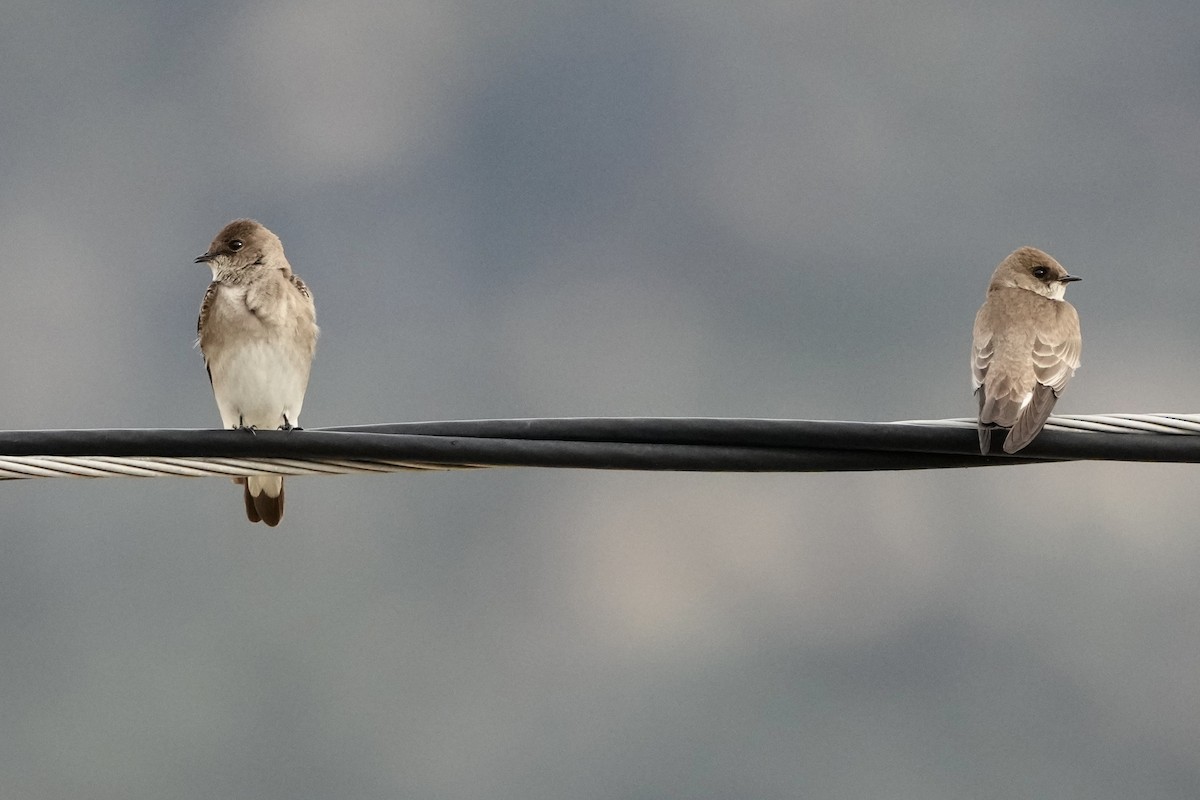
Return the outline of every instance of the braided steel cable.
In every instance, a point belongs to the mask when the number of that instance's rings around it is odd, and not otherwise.
[[[1081,460],[1200,463],[1200,414],[1122,414],[1052,417],[1039,437],[1017,456],[978,454],[974,419],[918,420],[881,423],[830,421],[708,418],[569,418],[478,420],[364,425],[289,432],[159,429],[0,431],[0,479],[47,477],[193,477],[261,474],[320,475],[466,469],[503,466],[630,470],[793,472],[932,469]]]

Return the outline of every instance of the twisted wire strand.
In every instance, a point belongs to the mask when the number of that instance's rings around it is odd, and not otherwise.
[[[251,475],[274,474],[293,476],[363,474],[382,474],[404,471],[443,471],[451,469],[474,469],[468,466],[423,465],[396,461],[358,461],[338,459],[304,461],[293,459],[222,459],[155,457],[0,456],[0,481],[45,477],[213,477],[218,476],[237,477]]]
[[[1018,455],[979,454],[974,419],[912,420],[885,423],[799,420],[707,418],[563,418],[476,420],[363,425],[288,432],[163,429],[0,431],[0,481],[44,477],[233,477],[258,474],[303,475],[379,474],[401,471],[459,470],[503,466],[597,469],[758,472],[805,472],[956,468],[1081,460],[1200,463],[1200,414],[1113,414],[1052,417],[1036,440]]]
[[[1106,432],[1123,433],[1200,434],[1200,414],[1115,414],[1052,416],[1046,423],[1045,430]],[[914,420],[895,423],[904,424],[976,428],[977,421],[968,417],[942,420]]]

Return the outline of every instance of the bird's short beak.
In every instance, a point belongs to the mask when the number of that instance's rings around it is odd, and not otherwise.
[[[206,263],[211,261],[213,257],[211,254],[206,253],[206,254],[200,256],[195,259],[193,263]]]
[[[1060,283],[1064,283],[1081,281],[1083,279],[1077,276],[1067,275],[1060,279],[1059,278]]]

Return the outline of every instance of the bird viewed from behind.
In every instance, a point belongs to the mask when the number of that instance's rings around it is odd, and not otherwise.
[[[1053,257],[1033,247],[1023,247],[1010,254],[996,267],[988,286],[986,300],[975,317],[972,362],[974,392],[978,401],[978,434],[981,453],[987,454],[992,450],[991,436],[996,429],[1009,429],[1003,444],[1004,453],[1015,453],[1028,445],[1040,432],[1059,397],[1080,364],[1081,338],[1079,318],[1075,308],[1064,300],[1066,284],[1081,279],[1071,275]]]

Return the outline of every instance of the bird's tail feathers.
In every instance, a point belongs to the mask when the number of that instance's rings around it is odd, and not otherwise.
[[[276,475],[266,475],[262,476],[250,476],[245,479],[244,501],[247,517],[252,522],[262,522],[271,527],[278,525],[283,515],[284,505],[284,496],[283,477]]]
[[[988,455],[991,450],[991,437],[992,431],[997,429],[996,426],[982,423],[978,424],[978,432],[980,451],[982,455]]]

